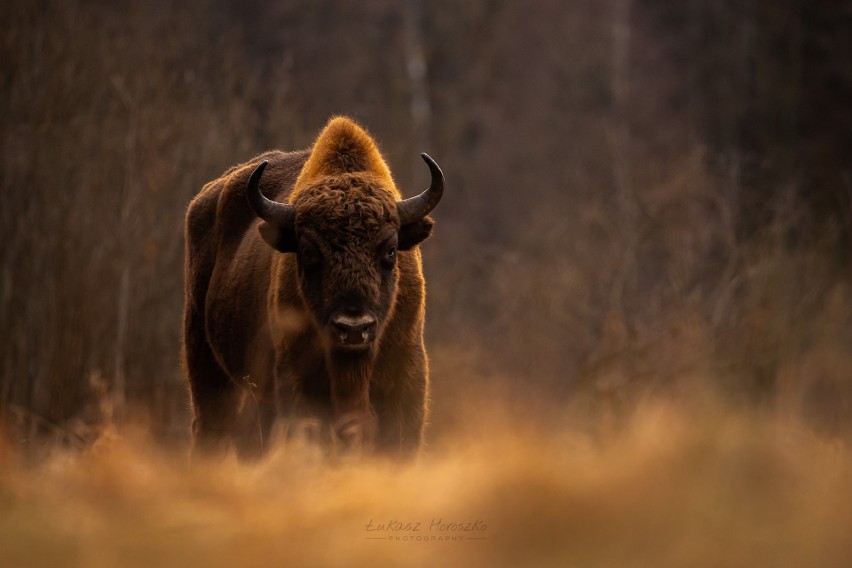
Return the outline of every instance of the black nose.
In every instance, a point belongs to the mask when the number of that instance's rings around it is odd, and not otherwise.
[[[363,314],[358,316],[344,315],[338,315],[332,318],[331,324],[340,344],[347,346],[365,346],[371,342],[374,338],[377,325],[376,319],[371,315]]]

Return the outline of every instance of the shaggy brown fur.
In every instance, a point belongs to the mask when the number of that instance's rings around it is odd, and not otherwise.
[[[423,336],[425,290],[418,243],[427,237],[433,224],[429,216],[401,228],[395,204],[401,197],[387,166],[370,135],[348,118],[332,118],[309,151],[286,153],[272,150],[226,172],[223,176],[207,184],[189,206],[186,221],[186,296],[184,342],[185,365],[194,411],[193,430],[196,447],[218,447],[234,440],[241,456],[261,454],[277,414],[285,418],[290,432],[303,431],[345,448],[360,447],[406,453],[416,450],[421,442],[427,410],[428,371]],[[277,236],[275,228],[257,219],[245,200],[246,183],[256,165],[268,160],[259,188],[268,198],[296,206],[296,236]],[[374,341],[364,350],[337,349],[328,322],[341,313],[373,313],[377,321]]]

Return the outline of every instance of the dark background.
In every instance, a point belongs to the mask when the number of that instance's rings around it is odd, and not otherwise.
[[[418,153],[428,151],[447,173],[447,194],[435,213],[436,233],[424,247],[428,290],[427,336],[433,368],[433,428],[437,434],[454,422],[454,402],[498,390],[522,405],[535,398],[609,413],[649,394],[686,395],[709,386],[736,402],[800,414],[822,432],[852,436],[852,55],[852,3],[847,1],[765,0],[619,0],[317,1],[206,0],[179,5],[138,1],[6,1],[0,5],[0,159],[0,417],[19,440],[41,433],[71,440],[85,439],[99,424],[135,413],[145,414],[158,435],[185,440],[189,407],[179,365],[183,278],[183,216],[187,203],[206,181],[262,150],[306,148],[331,114],[346,113],[366,125],[379,141],[404,194],[413,195],[429,182]]]

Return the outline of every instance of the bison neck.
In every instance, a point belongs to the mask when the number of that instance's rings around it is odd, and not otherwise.
[[[372,350],[365,352],[356,352],[352,353],[343,351],[334,352],[329,354],[326,361],[329,373],[331,398],[334,414],[339,417],[345,414],[355,412],[370,412],[370,406],[369,389],[373,370],[374,358]]]
[[[377,419],[370,403],[370,386],[374,357],[370,352],[353,354],[349,353],[335,353],[329,356],[327,361],[329,372],[331,399],[334,417],[331,426],[332,439],[337,447],[346,450],[364,450],[372,447],[377,431]]]

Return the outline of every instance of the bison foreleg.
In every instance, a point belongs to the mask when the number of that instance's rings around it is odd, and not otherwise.
[[[332,439],[336,449],[347,452],[369,452],[373,449],[377,431],[377,420],[375,414],[371,411],[353,411],[338,417],[331,426]]]
[[[190,389],[193,414],[192,428],[193,442],[193,452],[199,452],[224,450],[230,440],[235,424],[235,419],[239,404],[239,392],[237,387],[218,364],[210,347],[206,340],[200,321],[200,314],[190,309],[185,316],[187,329],[184,339],[184,354],[187,378]]]
[[[234,385],[229,382],[212,390],[208,384],[201,388],[194,388],[192,398],[194,415],[192,426],[194,452],[215,452],[224,450],[230,442],[235,426],[237,410],[239,403],[239,393]]]

